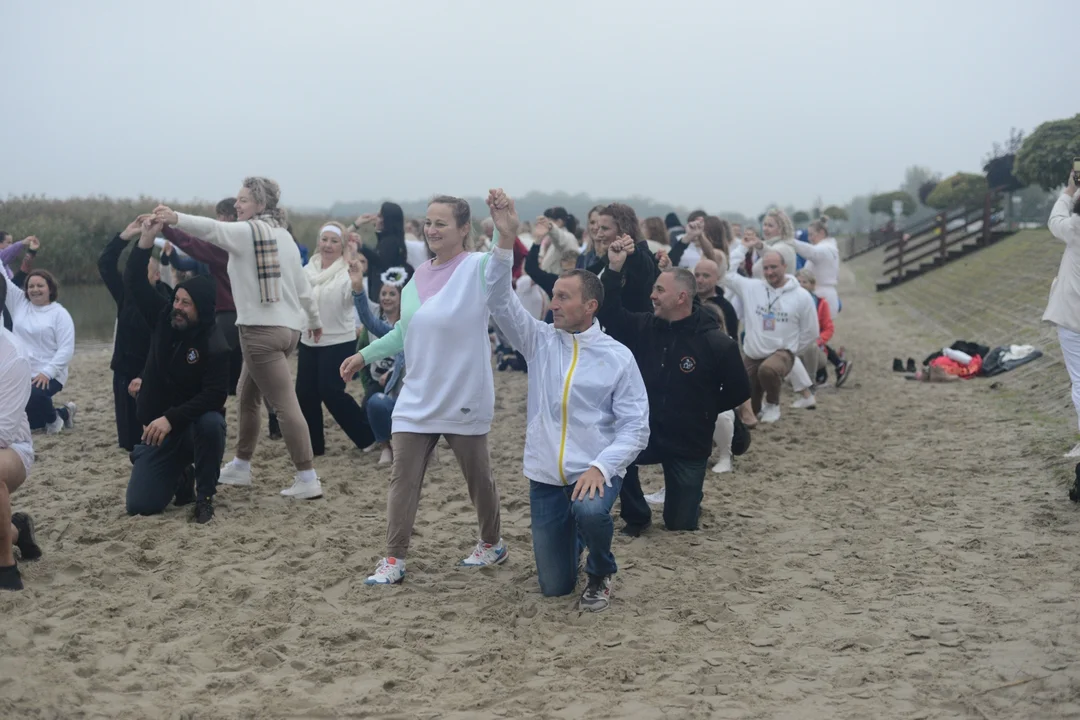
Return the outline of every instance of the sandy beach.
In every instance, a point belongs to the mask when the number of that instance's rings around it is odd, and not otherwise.
[[[454,567],[476,541],[476,520],[455,461],[445,448],[424,489],[405,584],[392,588],[361,585],[384,549],[387,469],[353,448],[328,418],[328,454],[316,460],[327,497],[298,504],[277,496],[292,478],[283,443],[262,439],[255,461],[255,486],[219,490],[216,519],[206,527],[188,523],[189,507],[148,518],[126,518],[123,495],[130,465],[115,441],[108,354],[98,350],[77,353],[65,397],[81,407],[74,432],[36,439],[38,464],[13,503],[37,520],[45,559],[22,565],[26,591],[0,594],[0,718],[801,718],[1080,718],[1079,516],[1066,500],[1057,447],[1044,441],[1039,424],[992,401],[981,381],[939,387],[907,382],[890,371],[892,357],[916,355],[918,331],[896,323],[846,276],[837,341],[858,358],[853,380],[842,390],[823,391],[816,412],[785,410],[780,425],[754,432],[753,445],[730,476],[708,476],[701,532],[671,533],[655,528],[639,539],[615,538],[619,566],[613,608],[596,616],[577,612],[577,598],[540,597],[531,550],[527,485],[521,474],[527,378],[519,373],[498,373],[492,457],[502,495],[508,564],[479,572]],[[642,475],[647,493],[661,486],[652,468]],[[230,400],[229,451],[235,447],[235,407]]]

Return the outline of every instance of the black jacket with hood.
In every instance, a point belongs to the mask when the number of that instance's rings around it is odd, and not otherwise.
[[[596,316],[607,333],[627,346],[635,357],[648,393],[650,412],[650,431],[649,450],[671,456],[692,459],[708,458],[712,450],[714,426],[719,414],[737,407],[750,397],[750,384],[737,344],[721,328],[718,322],[701,308],[697,299],[690,316],[671,323],[650,313],[632,312],[622,305],[622,274],[607,268],[601,278],[605,293],[604,303]]]
[[[117,306],[117,327],[110,369],[130,380],[139,376],[145,364],[150,344],[151,328],[135,301],[127,302],[123,277],[118,267],[118,261],[128,242],[118,234],[106,245],[98,260],[99,273]],[[154,289],[165,299],[171,297],[171,288],[159,281]],[[143,283],[149,284],[144,272]]]
[[[199,316],[198,324],[185,330],[176,330],[171,326],[172,298],[163,297],[147,283],[146,276],[151,250],[135,246],[131,251],[124,274],[125,289],[129,297],[140,310],[152,330],[149,352],[141,375],[142,383],[137,399],[137,416],[140,423],[146,425],[163,416],[170,422],[173,432],[182,432],[206,412],[224,412],[229,380],[229,349],[222,332],[215,322],[215,284],[211,277],[197,276],[177,286],[177,290],[183,289],[191,296]]]

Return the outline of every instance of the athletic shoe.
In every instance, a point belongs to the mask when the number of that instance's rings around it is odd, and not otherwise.
[[[815,376],[815,385],[822,386],[826,385],[828,381],[828,374],[826,368],[820,368],[817,372]]]
[[[54,421],[46,424],[46,435],[55,435],[60,433],[63,429],[65,425],[63,417],[58,413]]]
[[[759,418],[761,423],[769,424],[774,423],[779,421],[781,416],[780,406],[776,404],[763,403],[762,410]]]
[[[620,530],[620,534],[626,536],[634,538],[640,537],[643,533],[651,527],[652,523],[651,520],[643,524],[628,523]]]
[[[664,505],[666,496],[666,487],[654,493],[645,495],[644,498],[649,505]]]
[[[717,474],[732,472],[733,468],[731,455],[729,454],[724,456],[713,466],[712,471]]]
[[[501,538],[498,543],[493,545],[485,543],[482,541],[478,542],[471,555],[460,562],[458,565],[468,567],[482,567],[498,565],[503,563],[508,558],[508,549]]]
[[[847,380],[850,374],[853,365],[853,361],[846,360],[842,360],[836,370],[837,376],[835,387],[838,388],[842,387]]]
[[[23,512],[16,512],[11,515],[11,523],[18,531],[18,539],[14,546],[20,551],[21,560],[26,561],[33,561],[42,557],[42,552],[36,541],[34,525],[31,517]]]
[[[73,429],[75,422],[75,416],[78,408],[74,402],[66,402],[63,407],[67,410],[66,416],[63,419],[64,429]]]
[[[382,465],[391,464],[393,460],[393,454],[391,448],[388,446],[383,449],[381,453],[378,461],[378,465]]]
[[[193,515],[194,522],[198,524],[207,524],[214,516],[214,509],[211,497],[197,500]]]
[[[392,557],[387,558],[383,558],[379,563],[373,575],[369,576],[364,582],[365,585],[382,585],[397,584],[401,583],[405,575],[405,561]]]
[[[296,499],[314,499],[319,498],[323,495],[320,481],[318,477],[312,480],[308,481],[301,480],[298,475],[294,477],[294,482],[292,486],[281,491],[280,494],[285,497]]]
[[[250,467],[243,469],[237,466],[233,460],[221,467],[218,484],[241,486],[250,486],[252,483],[252,475]]]
[[[269,438],[272,440],[281,440],[283,436],[282,435],[277,415],[272,412],[269,416],[268,428],[269,434]]]
[[[1077,443],[1071,450],[1064,455],[1065,458],[1080,458],[1080,443]]]
[[[814,409],[816,406],[816,399],[812,394],[808,397],[799,397],[792,403],[791,407],[797,409]]]
[[[599,612],[605,610],[610,606],[611,590],[613,583],[613,575],[600,576],[589,574],[587,587],[582,594],[579,603],[579,610],[590,612]]]
[[[15,591],[25,589],[18,568],[17,564],[0,568],[0,589]]]

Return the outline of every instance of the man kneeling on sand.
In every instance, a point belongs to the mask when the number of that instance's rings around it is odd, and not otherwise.
[[[649,408],[645,386],[632,353],[623,345],[604,333],[594,317],[604,297],[599,277],[583,269],[566,272],[555,282],[550,306],[555,323],[549,326],[526,311],[511,286],[513,247],[519,223],[513,202],[500,190],[492,190],[488,199],[499,241],[485,267],[489,308],[502,331],[527,361],[529,385],[524,473],[529,480],[533,547],[541,591],[546,597],[572,594],[577,583],[582,544],[590,550],[585,568],[589,580],[578,605],[582,611],[602,611],[610,605],[612,581],[617,568],[611,549],[614,528],[611,511],[628,465],[647,446],[649,435]]]
[[[127,513],[145,515],[162,512],[174,498],[176,506],[196,501],[194,521],[206,524],[214,515],[213,501],[225,447],[226,427],[224,413],[229,377],[229,347],[215,320],[215,287],[212,279],[199,275],[177,285],[171,300],[162,296],[146,282],[147,265],[160,227],[145,220],[139,243],[130,253],[124,276],[126,291],[143,313],[152,331],[150,350],[141,378],[137,379],[137,418],[144,428],[141,442],[131,454],[133,467],[127,490]]]

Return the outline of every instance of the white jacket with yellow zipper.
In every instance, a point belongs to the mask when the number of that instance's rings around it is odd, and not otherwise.
[[[555,485],[571,485],[592,466],[598,468],[610,487],[611,479],[624,476],[627,467],[649,443],[649,407],[645,386],[633,356],[625,346],[602,332],[597,321],[585,332],[570,334],[534,318],[524,309],[511,286],[513,251],[495,247],[485,270],[489,291],[489,308],[500,329],[528,363],[527,431],[524,458],[524,475],[532,481]]]

